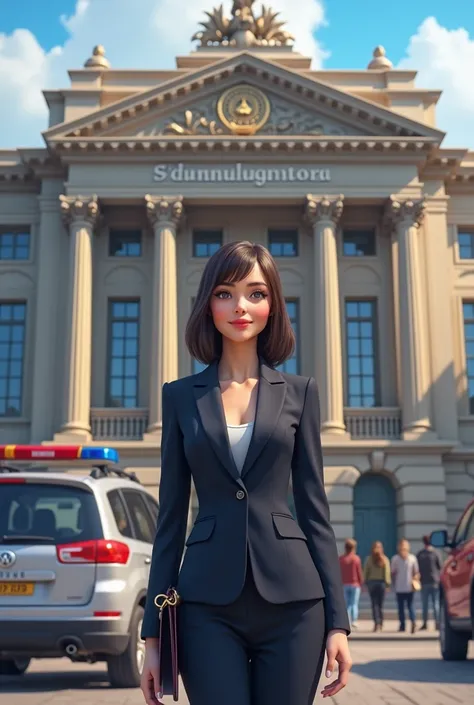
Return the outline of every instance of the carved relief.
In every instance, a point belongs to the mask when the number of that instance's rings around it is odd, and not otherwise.
[[[255,133],[261,135],[303,135],[314,136],[321,135],[336,136],[349,134],[350,130],[335,121],[323,116],[293,105],[279,98],[272,98],[270,119]],[[218,117],[217,105],[220,95],[212,99],[208,99],[192,105],[185,111],[162,118],[149,128],[145,128],[136,136],[171,134],[186,136],[204,134],[213,135],[234,134],[235,130],[231,127],[225,125]]]

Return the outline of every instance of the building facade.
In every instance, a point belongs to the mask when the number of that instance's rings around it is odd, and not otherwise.
[[[435,109],[441,93],[415,87],[416,72],[394,69],[380,46],[365,70],[312,70],[310,59],[294,51],[290,35],[283,31],[265,34],[250,5],[238,2],[220,34],[216,10],[195,39],[201,44],[188,55],[177,57],[175,70],[113,70],[99,46],[81,69],[69,70],[70,87],[43,92],[50,112],[43,148],[0,150],[0,443],[105,443],[119,449],[124,466],[134,468],[153,493],[159,482],[162,383],[200,369],[184,347],[184,330],[206,259],[223,243],[245,238],[268,246],[277,260],[297,341],[296,355],[283,366],[286,371],[317,377],[320,389],[326,483],[338,542],[355,533],[365,554],[372,539],[382,539],[391,553],[399,536],[407,536],[417,546],[422,535],[438,527],[452,528],[474,489],[474,152],[442,147],[444,135],[435,125]]]

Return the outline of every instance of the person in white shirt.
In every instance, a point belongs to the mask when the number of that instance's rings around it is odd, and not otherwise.
[[[419,571],[418,562],[416,556],[410,552],[410,543],[405,539],[401,539],[398,544],[398,553],[393,557],[391,561],[392,583],[397,599],[399,619],[400,624],[399,631],[404,633],[405,629],[405,605],[407,606],[409,617],[411,621],[411,633],[413,634],[416,629],[416,618],[413,604],[414,592],[415,592],[414,581],[419,580]]]

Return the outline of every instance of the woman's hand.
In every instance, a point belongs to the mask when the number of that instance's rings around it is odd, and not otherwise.
[[[335,695],[347,685],[350,670],[352,666],[347,636],[345,630],[331,630],[328,635],[326,643],[327,662],[326,677],[330,678],[335,667],[336,661],[338,664],[338,678],[330,684],[326,685],[322,691],[322,697],[330,697]]]
[[[144,696],[147,705],[161,705],[159,699],[163,694],[158,692],[159,688],[158,678],[159,680],[158,639],[151,638],[147,638],[145,644],[145,656],[143,669],[141,677],[140,686]]]

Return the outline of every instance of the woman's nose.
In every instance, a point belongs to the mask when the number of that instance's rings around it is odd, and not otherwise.
[[[238,313],[244,313],[246,310],[246,304],[244,299],[238,299],[235,305],[235,312]]]

